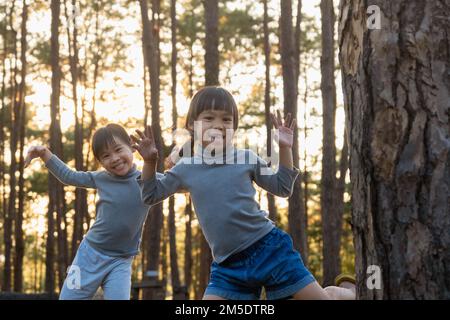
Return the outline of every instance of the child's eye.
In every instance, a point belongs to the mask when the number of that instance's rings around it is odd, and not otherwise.
[[[203,118],[206,120],[211,120],[214,118],[210,116],[208,116]]]
[[[233,120],[230,118],[226,118],[223,120],[228,122]]]

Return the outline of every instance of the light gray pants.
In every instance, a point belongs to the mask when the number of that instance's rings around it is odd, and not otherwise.
[[[104,294],[104,299],[111,300],[129,300],[131,287],[131,271],[133,256],[124,258],[122,257],[113,257],[105,255],[96,250],[89,245],[86,239],[83,239],[71,266],[70,266],[59,297],[60,300],[79,300],[92,299],[99,287],[102,287]]]

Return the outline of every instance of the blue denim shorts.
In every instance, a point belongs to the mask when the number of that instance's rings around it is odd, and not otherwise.
[[[215,295],[226,299],[237,300],[255,300],[260,299],[262,288],[265,287],[267,299],[282,299],[291,296],[309,284],[316,280],[304,265],[300,255],[293,247],[293,243],[291,237],[285,232],[275,226],[269,233],[246,249],[231,256],[220,264],[213,262],[211,268],[210,281],[204,295]]]

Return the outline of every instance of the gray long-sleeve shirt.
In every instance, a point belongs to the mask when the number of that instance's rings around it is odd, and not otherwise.
[[[160,202],[181,189],[185,189],[190,192],[198,219],[206,239],[210,246],[215,262],[220,263],[233,254],[242,251],[269,233],[274,226],[273,222],[267,218],[267,214],[254,199],[256,191],[253,185],[253,181],[262,188],[277,196],[288,197],[292,194],[293,184],[298,175],[298,169],[291,170],[281,165],[275,174],[263,174],[262,170],[268,168],[266,162],[250,150],[232,150],[236,162],[245,164],[208,164],[212,162],[198,163],[198,157],[181,159],[174,167],[162,176],[156,176],[144,181],[138,178],[144,202],[150,205]],[[256,159],[253,164],[249,159]]]
[[[85,237],[89,244],[97,250],[104,254],[114,257],[125,257],[135,255],[139,253],[139,249],[143,226],[150,206],[142,202],[140,190],[136,178],[142,173],[136,169],[135,165],[126,176],[117,176],[105,171],[91,171],[87,172],[75,171],[71,169],[54,154],[46,165],[50,172],[60,181],[65,184],[82,188],[93,188],[97,189],[98,195],[98,200],[96,204],[96,218],[94,223],[89,230]]]

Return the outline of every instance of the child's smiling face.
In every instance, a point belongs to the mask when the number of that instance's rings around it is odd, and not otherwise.
[[[107,145],[101,152],[99,156],[99,160],[102,166],[109,172],[115,175],[120,176],[124,176],[132,169],[133,165],[133,150],[127,144],[116,137],[114,137],[115,143]]]
[[[201,122],[202,128],[201,132],[202,136],[202,145],[204,148],[214,143],[214,147],[224,147],[232,140],[234,133],[234,126],[233,115],[227,111],[221,110],[205,110],[199,114],[196,120],[197,122]]]

